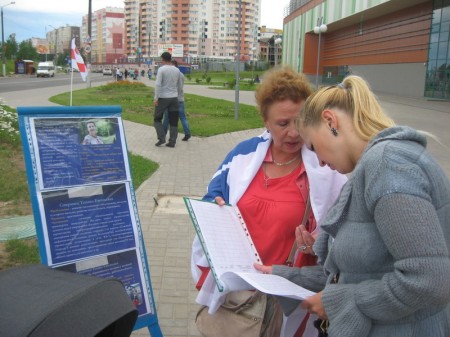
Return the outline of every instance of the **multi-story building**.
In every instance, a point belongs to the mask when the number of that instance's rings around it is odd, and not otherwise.
[[[283,31],[280,29],[274,29],[263,26],[258,29],[259,55],[259,60],[267,62],[272,65],[278,65],[281,63],[282,51],[282,41]]]
[[[55,29],[46,33],[46,38],[48,42],[49,46],[49,53],[56,55],[61,54],[65,54],[70,55],[71,43],[72,38],[76,38],[77,45],[79,45],[80,39],[80,27],[76,26],[71,26],[67,25],[59,28],[51,27]]]
[[[82,19],[82,27],[81,31],[82,41],[82,46],[85,52],[90,52],[90,60],[92,64],[109,64],[122,63],[127,56],[125,52],[124,29],[125,27],[124,22],[124,9],[115,7],[108,7],[92,12],[91,26],[91,31],[90,42],[88,38],[88,29],[87,25],[88,17],[86,14]],[[85,48],[89,46],[91,50]]]
[[[242,60],[251,60],[255,58],[257,51],[256,40],[260,18],[260,0],[165,0],[125,0],[125,26],[126,34],[125,53],[130,57],[154,58],[159,56],[162,51],[170,49],[176,51],[176,56],[180,56],[190,60],[201,59],[232,60],[236,58],[238,37],[240,32],[240,54]]]
[[[313,77],[321,78],[318,82],[335,83],[348,73],[358,74],[367,79],[374,90],[395,94],[410,96],[421,96],[450,99],[450,2],[446,0],[291,0],[285,12],[284,25],[284,37],[283,62]],[[327,27],[326,31],[319,34],[313,32],[321,20]]]

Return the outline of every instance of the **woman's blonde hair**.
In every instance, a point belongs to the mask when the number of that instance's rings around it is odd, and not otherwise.
[[[370,89],[366,81],[358,76],[352,75],[345,78],[342,83],[333,86],[323,87],[310,96],[306,101],[302,112],[299,116],[299,123],[303,126],[314,126],[320,123],[322,112],[327,109],[337,108],[344,111],[352,118],[354,127],[359,136],[364,140],[369,140],[376,134],[384,129],[395,125],[394,121],[384,113],[376,97]]]
[[[283,101],[288,99],[296,103],[306,100],[308,96],[312,93],[311,85],[306,77],[287,66],[274,68],[265,73],[262,83],[257,89],[255,94],[256,102],[258,106],[260,114],[264,120],[267,118],[267,110],[274,102]]]

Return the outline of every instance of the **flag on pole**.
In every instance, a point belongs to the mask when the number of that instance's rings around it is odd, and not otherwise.
[[[79,71],[83,81],[86,81],[86,76],[87,78],[88,71],[85,64],[84,63],[83,59],[75,45],[75,38],[73,38],[71,44],[71,66]]]

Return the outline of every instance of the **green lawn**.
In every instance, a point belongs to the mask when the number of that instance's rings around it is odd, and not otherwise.
[[[234,120],[234,102],[195,95],[185,94],[185,101],[186,113],[191,130],[191,134],[195,136],[209,136],[231,132],[249,129],[259,128],[263,126],[260,116],[255,106],[243,104],[239,104],[239,120]],[[147,86],[139,82],[120,81],[108,83],[106,86],[79,90],[73,92],[73,105],[81,106],[86,105],[120,105],[122,108],[122,117],[127,120],[147,125],[153,125],[153,115],[154,111],[153,100],[153,88]],[[52,97],[50,100],[55,103],[63,105],[69,105],[69,93],[65,93]],[[182,130],[181,123],[179,123],[180,131]]]
[[[221,90],[225,89],[230,90],[234,90],[234,85],[236,81],[236,76],[235,72],[230,71],[226,72],[205,72],[195,71],[191,74],[185,75],[186,79],[186,84],[195,84],[208,85],[213,88],[216,87]],[[241,71],[239,74],[240,81],[239,82],[239,91],[254,91],[257,85],[253,80],[257,74],[261,78],[263,71]]]
[[[0,216],[10,216],[31,214],[30,201],[17,119],[16,111],[6,106],[0,106],[0,187]],[[234,102],[187,94],[185,96],[187,114],[191,128],[192,135],[205,137],[230,132],[262,127],[261,119],[255,107],[250,105],[240,104],[238,121],[234,119]],[[123,111],[122,115],[124,119],[148,125],[153,125],[153,89],[141,83],[122,81],[99,87],[79,90],[73,93],[73,99],[74,105],[120,105]],[[130,153],[130,160],[135,189],[152,174],[158,168],[158,164]],[[69,105],[69,92],[51,98],[52,102],[64,105]]]
[[[0,105],[0,187],[0,217],[13,216],[31,214],[30,200],[18,127],[16,110]],[[262,127],[262,122],[256,108],[250,105],[240,104],[239,109],[239,120],[234,120],[234,102],[219,100],[195,95],[185,94],[186,113],[189,120],[192,135],[205,137],[230,132]],[[153,89],[141,83],[122,81],[110,83],[104,86],[73,91],[73,105],[82,106],[91,105],[121,105],[123,119],[147,125],[153,125]],[[7,258],[2,258],[0,249],[0,269],[18,264],[38,262],[37,244],[35,240],[14,240],[7,241],[3,248],[7,251]],[[140,156],[129,153],[134,188],[136,189],[158,169],[158,164]],[[69,92],[50,98],[52,102],[64,105],[69,105]],[[234,79],[231,72],[214,78],[210,83],[222,83]],[[240,83],[240,89],[244,84],[245,80]],[[254,90],[254,85],[251,85],[250,90]]]

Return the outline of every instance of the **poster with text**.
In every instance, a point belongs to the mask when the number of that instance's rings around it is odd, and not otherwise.
[[[120,106],[53,106],[49,107],[18,107],[17,111],[28,183],[35,224],[41,262],[55,269],[106,278],[116,278],[121,281],[127,294],[139,313],[134,329],[148,327],[152,337],[162,337],[157,317],[150,276],[135,193],[133,185]]]
[[[82,274],[95,276],[105,278],[119,278],[123,284],[125,289],[131,300],[138,310],[140,315],[151,313],[152,304],[146,289],[145,279],[143,269],[135,250],[130,250],[109,255],[92,258],[65,265],[57,266],[56,269]]]
[[[40,189],[51,189],[103,182],[109,182],[130,180],[130,174],[122,124],[120,118],[58,118],[31,118],[30,122],[32,139],[35,150],[35,158]]]
[[[45,191],[40,194],[39,199],[48,260],[49,265],[64,263],[85,258],[91,256],[103,255],[113,252],[134,248],[138,245],[136,221],[132,205],[129,185],[125,183],[118,184],[85,186],[59,190]]]

